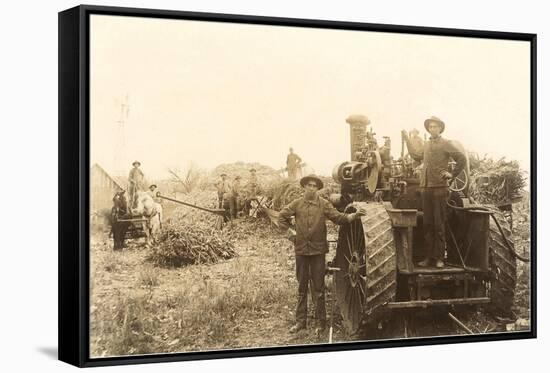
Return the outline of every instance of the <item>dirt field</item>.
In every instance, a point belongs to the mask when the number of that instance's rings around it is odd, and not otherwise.
[[[235,230],[237,257],[212,265],[192,265],[176,269],[154,267],[147,259],[148,253],[143,239],[127,240],[128,247],[120,252],[112,252],[112,241],[105,232],[93,234],[91,241],[91,357],[99,357],[168,352],[204,351],[213,349],[282,346],[327,342],[328,335],[316,336],[312,328],[297,334],[290,334],[288,330],[293,323],[297,287],[294,274],[294,257],[292,244],[270,227],[269,221],[242,217],[231,229]],[[366,335],[351,337],[344,331],[339,316],[335,317],[334,342],[359,339],[397,338],[465,334],[443,311],[433,310],[397,315],[393,321],[368,331]],[[518,281],[513,319],[494,318],[483,308],[463,308],[452,311],[457,317],[476,333],[489,333],[520,328],[512,325],[517,320],[524,324],[529,321],[529,265],[518,261]],[[529,214],[521,206],[515,236],[516,248],[520,253],[529,253]],[[327,309],[330,318],[330,294]]]

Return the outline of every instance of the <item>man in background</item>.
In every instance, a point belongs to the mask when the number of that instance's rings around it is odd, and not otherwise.
[[[113,198],[113,206],[111,212],[111,231],[113,238],[113,250],[122,250],[124,247],[124,242],[127,231],[129,227],[130,222],[119,221],[122,220],[131,218],[131,216],[128,207],[128,203],[126,199],[125,191],[123,190],[116,193]]]
[[[227,196],[227,194],[230,190],[230,186],[228,181],[227,178],[227,174],[223,172],[220,176],[220,180],[216,183],[217,194],[218,198],[218,208],[220,209],[224,208],[224,201]]]
[[[151,184],[149,187],[148,194],[151,195],[151,196],[156,203],[161,203],[161,198],[157,196],[158,190],[158,188],[156,184]]]
[[[295,152],[294,154],[293,147],[289,148],[289,153],[287,156],[287,162],[286,160],[288,175],[289,179],[292,181],[296,180],[297,178],[298,171],[300,168],[302,160]]]
[[[257,202],[258,200],[259,186],[257,177],[256,173],[256,169],[251,168],[249,177],[247,182],[245,186],[245,190],[246,194],[244,205],[244,211],[246,215],[249,215],[251,210],[253,201]]]
[[[132,164],[133,168],[129,172],[128,182],[129,202],[131,207],[133,207],[135,202],[136,196],[137,191],[141,191],[144,190],[144,174],[140,168],[141,164],[139,161],[134,161]]]
[[[241,177],[237,175],[234,179],[234,180],[231,186],[229,201],[230,211],[230,215],[232,219],[236,219],[238,214],[239,204],[239,199],[241,192],[241,187],[240,183]]]

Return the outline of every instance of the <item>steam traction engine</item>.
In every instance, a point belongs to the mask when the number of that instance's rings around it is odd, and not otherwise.
[[[410,156],[404,154],[404,144],[402,143],[401,157],[395,161],[391,156],[391,141],[386,137],[383,145],[379,147],[369,120],[360,114],[346,119],[350,126],[351,160],[337,165],[333,171],[333,178],[341,187],[341,192],[330,196],[331,203],[342,212],[353,212],[359,208],[366,209],[366,216],[340,228],[335,256],[330,265],[335,268],[334,281],[337,302],[347,330],[355,333],[362,325],[379,321],[390,315],[390,309],[489,303],[503,313],[509,312],[513,302],[516,279],[516,262],[510,231],[501,212],[489,206],[476,205],[468,196],[468,167],[450,185],[446,227],[446,263],[443,268],[415,266],[424,256],[423,215],[419,187],[419,178],[415,171],[417,164]]]

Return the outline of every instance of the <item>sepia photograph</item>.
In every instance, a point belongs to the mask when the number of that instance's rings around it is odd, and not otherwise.
[[[99,14],[89,15],[89,311],[89,358],[105,358],[160,354],[338,344],[521,333],[532,330],[531,206],[532,176],[532,44],[524,40],[280,25]]]

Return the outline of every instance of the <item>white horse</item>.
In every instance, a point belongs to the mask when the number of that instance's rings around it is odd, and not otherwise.
[[[149,246],[154,243],[155,243],[162,227],[162,206],[153,200],[153,198],[149,193],[141,191],[137,191],[134,205],[131,211],[133,216],[142,216],[147,219],[144,223],[144,228],[147,238],[147,245]]]

